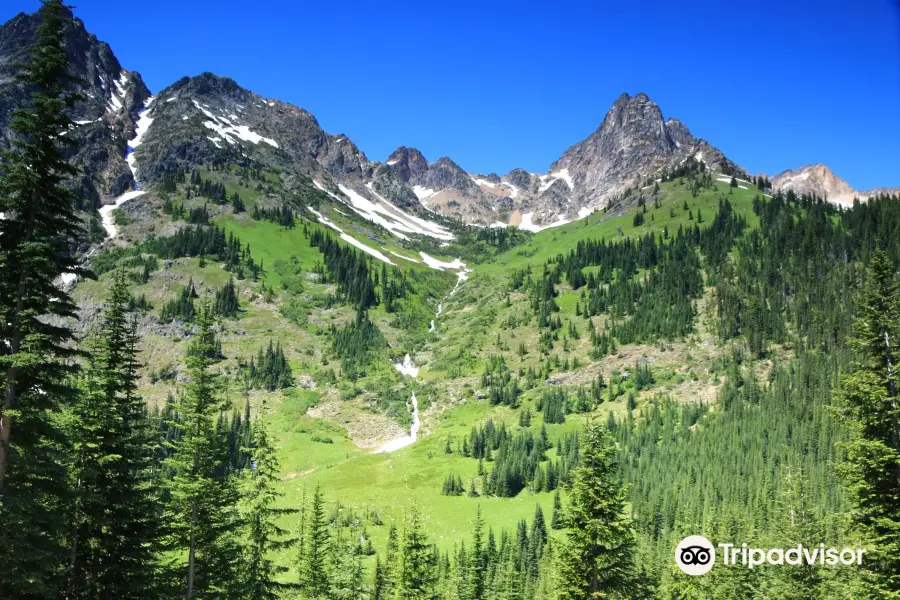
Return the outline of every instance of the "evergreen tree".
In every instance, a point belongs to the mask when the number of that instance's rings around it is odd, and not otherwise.
[[[466,586],[464,599],[478,600],[484,597],[486,581],[486,564],[483,543],[483,536],[484,522],[481,513],[480,506],[477,506],[472,541],[472,549],[468,555],[468,564],[466,564]]]
[[[131,299],[124,270],[114,275],[96,349],[79,398],[73,409],[69,432],[74,452],[72,473],[75,501],[70,524],[68,576],[66,597],[90,599],[138,597],[152,592],[157,577],[156,556],[161,542],[160,505],[155,452],[158,436],[147,416],[144,400],[135,393],[138,381],[137,342],[137,322],[126,313]]]
[[[399,544],[398,572],[395,599],[400,600],[429,600],[433,598],[435,584],[434,557],[432,545],[427,543],[418,508],[414,506],[408,512],[405,525],[402,531]]]
[[[191,279],[188,284],[179,293],[178,297],[171,300],[165,304],[162,308],[158,319],[160,323],[169,323],[178,320],[186,322],[190,322],[194,319],[196,312],[194,301],[197,295]]]
[[[177,430],[177,439],[171,446],[171,457],[166,460],[166,467],[175,474],[171,482],[167,519],[171,532],[171,547],[185,553],[186,563],[177,564],[179,584],[187,600],[194,598],[227,598],[239,581],[237,569],[238,547],[236,536],[239,530],[237,515],[238,496],[236,479],[227,467],[228,459],[227,432],[216,426],[217,416],[226,406],[219,394],[219,376],[210,370],[219,352],[213,329],[214,321],[211,308],[205,304],[201,309],[197,321],[199,331],[186,357],[190,381],[185,392],[178,400],[177,409],[180,419],[169,421],[169,426]]]
[[[276,345],[270,342],[264,354],[261,348],[249,364],[239,360],[238,365],[243,372],[245,385],[249,387],[266,389],[270,391],[291,387],[294,382],[292,372],[280,343]]]
[[[346,538],[339,528],[335,535],[330,536],[329,544],[328,561],[326,565],[328,573],[328,600],[360,600],[365,597],[363,591],[363,581],[365,572],[360,553],[353,540]]]
[[[288,537],[288,532],[278,525],[277,521],[282,516],[297,513],[295,509],[274,507],[283,494],[276,489],[280,480],[278,460],[264,423],[258,421],[252,429],[252,447],[250,468],[244,471],[242,485],[243,522],[246,529],[245,553],[243,558],[244,574],[241,584],[244,589],[241,597],[250,600],[273,600],[280,597],[280,593],[296,586],[278,581],[278,576],[287,572],[287,568],[276,564],[271,557],[271,553],[289,548],[296,544],[296,538]]]
[[[558,568],[561,578],[560,588],[564,598],[576,600],[605,597],[612,598],[626,596],[635,578],[633,558],[634,546],[634,534],[631,523],[624,515],[625,495],[618,478],[615,462],[615,444],[606,428],[597,422],[589,422],[582,438],[582,465],[575,470],[570,503],[565,515],[565,523],[568,529],[566,543],[560,548]]]
[[[35,44],[30,50],[27,64],[17,67],[16,82],[30,95],[28,107],[13,112],[10,127],[11,148],[0,157],[0,287],[0,379],[0,541],[0,598],[51,598],[59,588],[63,576],[66,493],[66,448],[54,415],[75,396],[67,377],[76,368],[73,362],[72,331],[64,319],[75,316],[75,306],[69,295],[53,284],[65,272],[87,277],[91,274],[77,265],[70,249],[70,240],[80,238],[81,229],[75,212],[77,197],[63,182],[78,175],[75,169],[66,163],[63,156],[77,145],[70,137],[59,135],[74,125],[65,112],[75,103],[64,42],[64,26],[72,17],[60,0],[44,0]]]
[[[557,530],[565,527],[563,519],[561,499],[558,487],[554,495],[553,504],[553,510],[551,520],[551,529]]]
[[[895,277],[896,269],[882,249],[876,249],[871,258],[864,297],[851,342],[857,354],[851,373],[842,376],[841,383],[846,419],[853,436],[844,446],[847,457],[845,472],[847,482],[858,507],[855,517],[870,537],[868,566],[877,572],[875,596],[882,598],[900,598],[900,374],[900,295]]]
[[[315,599],[324,599],[328,597],[330,587],[327,566],[330,559],[330,535],[324,509],[324,498],[321,490],[317,485],[310,505],[306,511],[306,521],[303,527],[304,535],[301,543],[299,561],[299,586],[304,598]]]
[[[238,315],[239,309],[239,302],[237,296],[233,279],[230,279],[221,289],[216,291],[215,296],[214,307],[217,314],[224,317],[234,317]]]

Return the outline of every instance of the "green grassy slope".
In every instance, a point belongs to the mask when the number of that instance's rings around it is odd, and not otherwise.
[[[351,307],[326,301],[335,288],[311,277],[323,259],[319,249],[309,244],[309,231],[330,231],[307,212],[294,229],[249,217],[253,207],[276,207],[280,196],[288,196],[277,174],[265,173],[262,180],[250,180],[240,170],[202,171],[201,177],[224,184],[229,197],[238,192],[248,211],[234,215],[229,206],[214,206],[206,198],[190,197],[181,185],[168,196],[188,209],[209,203],[213,222],[239,238],[266,271],[260,281],[238,280],[241,316],[224,323],[221,336],[230,396],[238,407],[248,398],[254,412],[267,420],[278,445],[283,474],[284,505],[298,507],[303,492],[320,483],[331,506],[378,513],[386,525],[368,527],[378,548],[383,541],[388,523],[412,503],[418,504],[436,541],[446,547],[468,537],[476,506],[480,504],[487,524],[495,529],[510,528],[531,515],[539,502],[550,519],[553,494],[525,491],[510,499],[441,496],[441,484],[449,472],[460,476],[467,490],[473,480],[481,491],[477,460],[444,452],[448,437],[458,443],[477,424],[493,419],[517,430],[519,410],[490,405],[482,396],[480,377],[489,356],[502,355],[513,372],[539,367],[549,357],[560,362],[553,370],[555,383],[573,390],[598,375],[618,381],[622,394],[598,408],[597,416],[604,420],[608,411],[624,412],[626,394],[633,391],[640,402],[662,390],[686,401],[713,400],[723,373],[719,360],[723,350],[711,342],[704,316],[707,297],[701,298],[695,332],[688,339],[654,345],[622,346],[615,355],[592,360],[585,319],[574,314],[579,295],[563,284],[557,302],[562,323],[572,322],[582,336],[557,343],[550,356],[538,353],[538,332],[527,296],[508,290],[511,271],[528,267],[537,272],[547,259],[575,248],[579,241],[604,238],[608,241],[692,225],[700,212],[704,226],[711,222],[720,199],[727,199],[752,228],[759,223],[751,208],[756,190],[733,188],[721,181],[695,195],[680,181],[661,183],[658,197],[645,190],[649,199],[643,225],[633,225],[634,207],[612,214],[595,213],[584,219],[535,234],[528,242],[491,257],[489,250],[479,250],[484,257],[454,295],[448,297],[457,276],[395,257],[391,252],[416,259],[420,250],[447,262],[467,251],[454,243],[445,248],[431,240],[404,241],[334,205],[325,195],[306,189],[320,211],[350,235],[391,257],[412,288],[399,311],[389,315],[381,305],[369,312],[390,347],[361,380],[329,382],[325,375],[339,364],[331,355],[331,328],[355,318]],[[146,365],[141,393],[157,404],[180,388],[179,377],[164,380],[157,375],[184,356],[191,326],[159,325],[155,322],[161,306],[192,278],[202,296],[209,296],[232,275],[210,260],[201,269],[197,257],[166,261],[146,284],[133,286],[135,295],[145,294],[155,307],[145,318],[142,359]],[[248,358],[271,340],[282,344],[295,376],[302,377],[302,389],[244,392],[233,378],[238,358]],[[380,441],[402,435],[410,420],[405,401],[414,389],[419,397],[423,427],[417,443],[388,455],[371,453]],[[625,378],[638,359],[652,362],[657,383],[640,392]],[[79,284],[76,293],[82,303],[96,308],[103,299],[109,273],[98,281]],[[409,352],[422,371],[416,381],[399,374],[390,364]],[[535,414],[531,428],[537,433],[543,420],[534,407],[542,386],[524,390],[521,403]],[[551,442],[578,427],[585,415],[570,415],[564,424],[547,426]],[[123,225],[122,240],[139,240],[149,234],[139,221]],[[152,233],[161,233],[173,219],[158,212]],[[590,323],[598,328],[606,317],[598,316]],[[435,319],[436,307],[443,301],[443,313]],[[429,332],[430,319],[436,320],[436,331]]]

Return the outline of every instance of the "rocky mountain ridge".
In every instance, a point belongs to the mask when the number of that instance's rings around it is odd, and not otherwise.
[[[823,164],[805,165],[798,169],[790,169],[770,178],[774,190],[790,190],[799,195],[805,194],[810,195],[814,194],[831,202],[845,206],[851,206],[856,198],[863,201],[869,198],[880,195],[891,195],[900,193],[900,188],[879,188],[867,191],[855,190],[845,181],[839,177],[829,168]]]
[[[79,185],[93,207],[112,203],[125,192],[159,182],[170,172],[232,162],[278,170],[284,179],[308,179],[347,202],[353,193],[369,203],[385,203],[426,216],[433,212],[466,223],[485,225],[516,225],[532,231],[577,219],[605,206],[628,190],[690,160],[702,161],[712,171],[747,178],[749,174],[707,141],[694,137],[682,122],[672,117],[664,120],[662,111],[645,93],[620,95],[592,135],[566,149],[543,175],[515,169],[504,175],[468,173],[448,156],[430,163],[419,150],[401,146],[383,162],[371,161],[347,135],[326,133],[312,114],[296,106],[249,92],[231,79],[208,73],[182,78],[153,97],[138,72],[124,70],[109,46],[88,32],[82,21],[74,17],[67,26],[66,39],[73,74],[82,81],[81,99],[71,114],[76,126],[68,134],[79,140],[79,149],[71,158],[85,175]],[[20,14],[0,28],[0,145],[7,145],[10,113],[26,101],[25,91],[12,78],[34,39],[41,12],[30,15]],[[785,172],[771,179],[775,188],[813,192],[843,204],[860,195],[822,165]]]

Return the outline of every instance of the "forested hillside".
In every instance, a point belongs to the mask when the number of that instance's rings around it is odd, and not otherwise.
[[[467,226],[423,211],[369,203],[341,184],[285,167],[287,154],[222,149],[211,158],[171,162],[152,184],[98,214],[107,236],[91,244],[94,203],[79,200],[78,171],[67,159],[73,90],[62,33],[68,13],[57,0],[47,0],[35,50],[18,78],[29,91],[29,104],[13,113],[13,147],[0,159],[0,349],[0,598],[499,600],[618,598],[900,598],[900,349],[900,197],[883,195],[842,208],[819,197],[772,191],[766,177],[737,178],[692,157],[627,189],[601,210],[545,231]],[[679,571],[672,556],[681,538],[701,534],[715,541],[771,548],[834,546],[867,549],[864,562],[852,565],[717,566],[698,578]]]

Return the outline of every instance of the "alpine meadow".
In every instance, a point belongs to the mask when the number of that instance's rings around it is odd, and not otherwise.
[[[772,175],[750,173],[642,94],[618,96],[594,133],[571,146],[542,174],[516,168],[504,175],[469,173],[447,156],[431,162],[416,148],[400,147],[383,162],[370,160],[348,136],[327,134],[311,113],[207,71],[154,92],[60,0],[43,0],[37,13],[17,15],[0,32],[0,600],[198,599],[302,600],[900,599],[900,187],[857,192],[821,164]],[[691,575],[678,542],[693,535],[748,551],[743,562],[718,557],[706,575]],[[827,562],[827,548],[866,550],[860,561]],[[751,548],[766,549],[766,562],[754,567]]]

